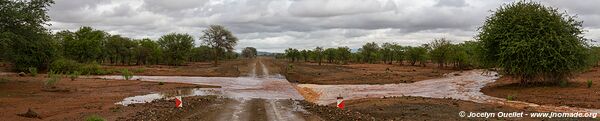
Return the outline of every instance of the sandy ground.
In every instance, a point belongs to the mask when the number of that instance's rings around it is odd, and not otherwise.
[[[39,120],[34,118],[28,118],[17,116],[17,114],[26,112],[29,109],[31,109],[39,114],[41,120],[81,120],[90,115],[97,114],[102,115],[116,107],[115,103],[120,101],[125,97],[143,94],[158,91],[171,90],[183,88],[195,88],[204,86],[186,84],[170,83],[160,85],[155,82],[147,82],[128,80],[116,80],[86,79],[80,78],[73,81],[63,77],[56,86],[58,91],[54,92],[43,90],[44,83],[46,75],[41,74],[36,77],[19,77],[15,74],[1,75],[0,77],[6,80],[0,83],[0,113],[0,119],[9,121],[26,120]],[[110,120],[113,117],[106,117]],[[122,112],[125,114],[131,112]]]
[[[507,98],[510,94],[515,100],[547,105],[576,107],[600,109],[600,67],[596,67],[577,75],[572,79],[570,81],[569,85],[565,87],[557,86],[523,86],[518,84],[518,80],[511,79],[510,77],[502,77],[495,82],[489,84],[481,90],[486,95],[502,98]],[[592,80],[593,82],[591,88],[587,88],[587,80]]]
[[[293,65],[292,69],[288,68],[285,75],[289,81],[305,84],[382,84],[405,83],[411,83],[428,79],[439,78],[443,76],[443,74],[455,71],[450,69],[439,69],[436,65],[430,64],[426,67],[392,64],[394,65],[386,64],[359,64],[337,65],[324,63],[320,66],[316,63],[302,62],[290,63],[285,60],[277,60],[279,65],[283,67]]]
[[[249,70],[247,64],[252,60],[246,59],[239,59],[235,60],[230,60],[220,61],[217,67],[214,66],[212,62],[189,62],[182,66],[155,65],[128,66],[113,66],[107,65],[101,67],[105,69],[116,70],[127,69],[133,71],[135,75],[160,76],[192,76],[215,77],[232,77],[247,76],[244,74],[248,74],[247,70]]]

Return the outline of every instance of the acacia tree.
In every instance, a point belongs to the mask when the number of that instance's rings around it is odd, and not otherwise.
[[[417,62],[420,62],[422,66],[425,66],[425,62],[427,59],[427,48],[423,46],[419,46],[421,47],[408,47],[407,50],[407,57],[411,64],[412,65],[414,66]]]
[[[209,46],[213,48],[214,66],[218,66],[218,57],[224,53],[224,50],[229,52],[233,51],[234,47],[237,43],[238,39],[228,30],[224,27],[220,25],[210,25],[209,28],[203,31],[202,30],[203,34],[200,38],[202,40]]]
[[[363,57],[364,61],[370,63],[374,63],[378,55],[377,54],[380,49],[380,47],[374,42],[370,42],[372,43],[367,43],[364,45],[362,47],[359,51]]]
[[[255,58],[257,56],[257,52],[256,48],[252,47],[247,47],[243,49],[242,52],[242,56],[246,58]]]
[[[46,69],[51,61],[57,56],[57,45],[44,26],[49,24],[45,23],[51,19],[46,13],[50,5],[54,3],[52,0],[31,0],[27,1],[21,0],[17,1],[9,0],[2,0],[0,3],[0,53],[2,57],[12,63],[14,70],[23,71],[30,67],[35,67],[41,70]]]
[[[325,56],[325,59],[326,57],[328,63],[334,63],[334,62],[337,57],[336,58],[337,52],[335,51],[338,51],[334,48],[328,48],[323,52]]]
[[[382,61],[383,59],[384,63],[391,64],[394,59],[394,44],[389,43],[385,43],[383,44],[382,45],[381,51],[382,57]]]
[[[303,50],[301,51],[300,52],[300,53],[302,56],[305,62],[308,62],[308,59],[311,52],[310,50]]]
[[[446,62],[450,57],[449,58],[449,54],[451,51],[451,46],[450,41],[444,38],[440,38],[442,39],[435,39],[429,44],[431,48],[431,53],[430,51],[431,56],[430,56],[432,61],[434,61],[438,64],[440,68],[443,68]]]
[[[560,12],[556,9],[551,7],[547,7],[539,3],[533,2],[516,2],[500,7],[490,16],[486,20],[484,24],[481,28],[477,38],[483,45],[483,62],[494,67],[499,67],[508,75],[514,76],[521,80],[522,84],[533,82],[543,82],[558,83],[564,81],[575,72],[580,71],[587,66],[586,62],[589,56],[587,52],[587,41],[582,34],[582,22],[575,20],[575,17]]]
[[[167,61],[166,61],[168,65],[180,65],[184,62],[183,61],[187,59],[194,45],[193,42],[194,41],[192,36],[188,34],[170,33],[172,34],[163,35],[158,41],[159,44],[164,51],[165,56]]]

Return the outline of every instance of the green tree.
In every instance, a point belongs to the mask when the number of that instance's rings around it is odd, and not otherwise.
[[[75,60],[79,62],[90,62],[94,61],[99,60],[103,52],[102,49],[103,49],[102,44],[105,40],[108,35],[106,32],[99,30],[95,30],[90,27],[81,27],[79,30],[73,33],[67,34],[71,32],[64,32],[66,36],[62,39],[63,43],[64,55],[68,58]]]
[[[427,59],[427,48],[423,46],[419,46],[421,47],[408,47],[407,50],[407,57],[411,64],[412,65],[414,66],[417,62],[420,62],[422,66],[425,66],[425,63]]]
[[[158,43],[147,38],[144,39],[140,40],[136,43],[140,44],[135,48],[137,57],[136,56],[137,60],[136,64],[140,65],[141,64],[153,63],[158,64],[155,62],[158,62],[161,57],[160,51],[160,46]]]
[[[234,46],[237,44],[238,39],[228,30],[224,27],[220,25],[210,25],[209,28],[203,31],[203,35],[199,38],[202,40],[209,46],[214,49],[213,50],[214,63],[214,67],[218,65],[218,58],[224,51],[224,50],[228,51],[232,51]]]
[[[130,64],[131,59],[133,55],[134,47],[136,47],[136,43],[129,39],[130,38],[123,37],[119,35],[111,35],[113,36],[109,36],[104,46],[106,53],[108,53],[108,57],[111,63],[112,64],[120,62],[124,65],[126,64]]]
[[[9,0],[2,0],[0,3],[0,50],[1,57],[12,63],[13,69],[17,71],[26,71],[27,68],[31,67],[35,67],[41,70],[47,69],[49,64],[58,56],[57,51],[57,44],[44,26],[49,24],[45,23],[51,19],[46,13],[50,5],[54,3],[52,0],[31,0],[27,1],[21,0],[17,1]]]
[[[163,35],[158,41],[159,44],[164,51],[165,56],[167,61],[166,61],[168,65],[181,65],[188,57],[194,45],[193,41],[194,41],[192,36],[188,34],[184,34],[172,33],[171,34]]]
[[[444,65],[446,62],[450,57],[449,53],[451,52],[451,48],[450,48],[452,45],[449,40],[445,39],[446,38],[442,38],[440,39],[435,39],[429,44],[432,50],[431,50],[430,54],[431,60],[437,63],[438,63],[439,67],[443,69]]]
[[[340,62],[340,64],[347,64],[351,57],[351,55],[350,48],[348,47],[338,47],[337,49],[338,59]]]
[[[192,49],[191,60],[196,62],[201,61],[208,61],[212,59],[213,59],[212,54],[212,48],[209,48],[211,47],[204,45],[200,45],[202,46],[196,47]]]
[[[285,54],[288,59],[290,59],[290,61],[295,62],[301,57],[300,53],[297,49],[289,48],[285,50]]]
[[[308,63],[308,59],[310,55],[311,51],[309,50],[304,50],[300,51],[301,55],[306,63],[307,61]]]
[[[321,65],[323,57],[323,49],[324,48],[320,47],[317,46],[314,50],[313,52],[315,57],[315,61],[319,62],[318,63],[318,65]]]
[[[477,38],[483,44],[483,59],[484,63],[496,67],[500,67],[507,75],[511,75],[521,79],[521,83],[540,82],[548,82],[557,84],[565,80],[575,72],[581,71],[588,65],[587,60],[589,56],[587,52],[587,41],[582,34],[582,22],[575,20],[575,17],[559,12],[558,9],[547,7],[539,3],[531,2],[516,2],[500,7],[490,16],[486,20],[484,24],[481,28]]]
[[[334,63],[337,55],[337,50],[334,48],[328,48],[326,49],[325,49],[324,53],[326,60],[327,58],[328,63]]]
[[[255,58],[257,56],[257,52],[256,48],[252,47],[248,47],[244,48],[242,52],[242,56],[246,58]]]
[[[382,61],[383,59],[384,63],[391,64],[394,59],[395,54],[394,52],[394,48],[395,44],[387,43],[383,43],[385,44],[382,44],[381,52],[382,56]]]
[[[365,43],[367,44],[363,45],[361,49],[359,49],[359,50],[362,55],[365,62],[370,63],[375,63],[376,59],[378,55],[379,54],[377,54],[380,49],[380,47],[374,42],[370,42],[372,43]]]

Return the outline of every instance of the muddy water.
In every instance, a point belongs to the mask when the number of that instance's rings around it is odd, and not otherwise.
[[[174,76],[135,76],[131,79],[136,80],[159,82],[170,82],[207,85],[221,86],[221,88],[207,88],[185,89],[167,92],[160,92],[144,95],[135,96],[126,98],[122,101],[115,104],[127,105],[135,103],[143,103],[150,102],[157,99],[171,99],[177,96],[188,96],[215,95],[234,99],[233,101],[222,106],[219,116],[214,116],[219,118],[210,120],[218,120],[229,121],[264,119],[271,121],[280,121],[284,120],[293,121],[304,121],[303,116],[308,113],[298,105],[297,102],[289,99],[302,100],[304,99],[287,80],[278,74],[274,75],[270,75],[267,67],[258,59],[248,65],[251,69],[247,77],[196,77]],[[122,76],[101,76],[98,78],[113,79],[123,79]],[[260,66],[259,70],[256,66]]]
[[[482,70],[471,70],[473,71],[457,72],[446,74],[444,78],[426,80],[405,84],[363,85],[326,85],[302,84],[296,85],[301,88],[310,89],[318,94],[316,99],[313,102],[324,105],[334,103],[336,102],[336,97],[341,96],[347,100],[349,99],[372,98],[380,98],[386,96],[416,96],[436,98],[450,98],[475,102],[495,104],[520,108],[530,108],[537,111],[574,112],[600,112],[598,109],[588,109],[569,107],[560,107],[539,105],[531,103],[516,101],[509,101],[505,99],[489,96],[480,92],[481,88],[499,78],[495,72],[485,72]]]

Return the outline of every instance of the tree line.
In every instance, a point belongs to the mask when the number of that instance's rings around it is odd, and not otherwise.
[[[374,42],[366,43],[360,48],[356,52],[352,52],[350,48],[346,47],[328,48],[317,47],[311,50],[309,49],[300,50],[292,48],[286,49],[284,54],[278,57],[288,59],[292,62],[302,61],[307,62],[317,62],[320,66],[322,62],[337,64],[360,63],[378,63],[406,65],[421,66],[426,66],[426,63],[431,62],[437,63],[441,68],[449,64],[458,69],[462,69],[479,66],[475,56],[480,48],[479,47],[477,42],[469,41],[458,44],[453,44],[448,40],[444,38],[440,39],[436,39],[430,43],[419,46],[406,46],[395,43],[383,43],[381,46]]]
[[[180,65],[186,62],[206,61],[213,60],[215,65],[218,65],[218,60],[231,59],[236,58],[240,55],[232,51],[238,40],[232,33],[224,27],[219,25],[211,25],[203,31],[200,39],[204,44],[198,46],[194,42],[194,37],[189,34],[181,33],[169,33],[160,37],[157,41],[146,38],[142,39],[134,39],[118,35],[111,35],[104,31],[95,29],[91,27],[82,27],[75,31],[66,30],[55,33],[50,32],[45,26],[50,19],[46,12],[48,7],[55,2],[51,0],[33,0],[29,1],[0,1],[0,36],[0,59],[11,62],[14,70],[20,71],[24,71],[28,68],[34,67],[43,70],[47,69],[51,64],[58,61],[63,62],[92,63],[122,65],[134,65],[157,64]]]

